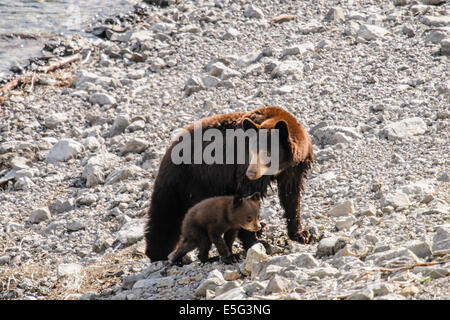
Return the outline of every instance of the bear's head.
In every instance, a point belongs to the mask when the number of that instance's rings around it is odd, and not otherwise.
[[[259,124],[256,123],[249,118],[244,118],[242,124],[245,131],[252,129],[256,132],[255,138],[250,140],[249,153],[249,164],[246,171],[246,175],[249,180],[254,180],[258,179],[264,175],[272,175],[276,176],[290,166],[304,162],[310,163],[313,159],[311,140],[305,130],[295,120],[289,119],[283,119],[283,117],[272,117]]]
[[[261,224],[259,220],[260,210],[260,202],[261,196],[259,192],[257,192],[249,196],[243,197],[237,194],[233,199],[233,201],[230,219],[235,224],[240,227],[244,229],[253,232],[258,232],[261,228]]]

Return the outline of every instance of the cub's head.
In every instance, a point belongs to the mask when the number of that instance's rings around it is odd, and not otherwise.
[[[261,230],[261,225],[259,221],[260,207],[260,202],[261,196],[259,192],[257,192],[247,197],[235,196],[233,200],[232,208],[230,217],[232,222],[244,229],[250,231],[255,232]]]

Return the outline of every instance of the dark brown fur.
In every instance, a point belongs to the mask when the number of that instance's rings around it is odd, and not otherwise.
[[[282,170],[275,175],[264,175],[257,179],[251,181],[246,175],[248,164],[185,164],[175,165],[171,160],[171,151],[178,142],[177,140],[168,148],[161,162],[158,175],[155,181],[149,212],[149,218],[145,234],[147,246],[146,254],[152,261],[165,260],[170,252],[174,249],[179,239],[182,221],[187,210],[199,202],[210,197],[239,194],[246,195],[258,192],[264,197],[270,183],[276,181],[281,206],[284,208],[289,238],[304,243],[308,243],[310,235],[307,231],[302,230],[300,219],[300,203],[304,180],[313,160],[313,151],[310,137],[304,128],[300,125],[292,114],[278,107],[264,107],[248,112],[233,113],[214,116],[201,120],[203,131],[209,128],[215,128],[220,130],[244,128],[245,123],[260,128],[272,128],[278,124],[283,124],[286,131],[280,152],[287,155],[280,158],[288,159],[280,165]],[[255,234],[241,229],[238,236],[246,250],[257,241]],[[186,129],[192,132],[195,125],[190,125]],[[203,148],[208,144],[204,143]]]
[[[178,263],[185,254],[197,248],[199,249],[199,258],[201,262],[206,262],[208,258],[208,253],[213,242],[214,243],[223,261],[229,263],[235,261],[232,251],[232,246],[237,236],[239,229],[242,228],[251,232],[257,232],[262,228],[259,222],[260,202],[260,194],[256,193],[251,196],[243,198],[239,196],[230,196],[214,197],[203,200],[190,209],[187,213],[182,224],[182,233],[181,242],[177,249],[172,252],[168,257],[170,263]]]

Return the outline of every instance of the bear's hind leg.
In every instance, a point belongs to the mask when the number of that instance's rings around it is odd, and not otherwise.
[[[199,248],[199,252],[198,256],[199,260],[203,263],[209,261],[208,258],[209,252],[211,248],[212,244],[212,243],[207,236],[206,234],[203,238],[202,236],[201,239],[198,239],[199,243],[198,248]]]
[[[169,263],[174,264],[180,264],[182,258],[189,252],[195,249],[198,246],[193,241],[187,240],[184,239],[181,243],[178,248],[171,253],[170,253],[168,257]]]

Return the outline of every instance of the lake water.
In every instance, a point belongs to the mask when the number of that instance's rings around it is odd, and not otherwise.
[[[10,0],[0,0],[0,81],[10,75],[9,68],[15,64],[22,65],[29,58],[33,56],[38,56],[42,47],[42,37],[57,34],[63,34],[84,33],[84,29],[89,22],[99,17],[104,17],[132,10],[133,5],[133,1],[128,0]]]

